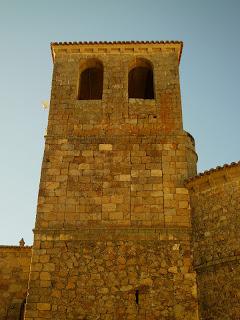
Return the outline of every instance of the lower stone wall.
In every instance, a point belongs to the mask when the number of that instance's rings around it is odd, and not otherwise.
[[[201,313],[201,319],[209,319],[236,320],[240,319],[240,262],[239,260],[231,261],[210,267],[197,270],[198,288],[199,298]]]
[[[20,316],[21,311],[21,307],[22,307],[27,294],[28,281],[30,268],[31,256],[32,251],[31,247],[5,246],[0,246],[0,320],[18,320]]]
[[[166,234],[160,237],[156,230],[148,230],[143,233],[126,230],[117,230],[113,237],[110,230],[102,230],[101,235],[95,230],[95,235],[105,240],[90,239],[94,234],[88,233],[88,239],[82,240],[68,239],[74,237],[66,234],[55,237],[49,235],[45,237],[36,235],[35,240],[31,270],[29,296],[27,300],[26,315],[25,319],[86,319],[90,320],[97,319],[111,320],[116,319],[143,319],[147,320],[168,319],[198,319],[195,272],[191,270],[192,260],[189,244],[189,236],[183,233],[181,241],[172,235]],[[121,240],[121,233],[129,240]],[[79,237],[84,237],[83,232],[79,231]],[[119,239],[111,241],[110,237]]]

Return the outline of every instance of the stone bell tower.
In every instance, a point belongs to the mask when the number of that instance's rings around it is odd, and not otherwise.
[[[192,259],[190,247],[190,216],[188,191],[183,185],[184,180],[196,174],[196,156],[193,138],[183,130],[179,81],[179,65],[183,42],[83,42],[79,43],[51,43],[54,65],[48,127],[41,175],[30,278],[25,316],[26,320],[49,319],[147,319],[198,319],[195,274],[192,269]]]

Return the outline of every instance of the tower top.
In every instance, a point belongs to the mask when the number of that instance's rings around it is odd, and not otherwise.
[[[67,54],[69,53],[74,54],[84,53],[82,54],[91,53],[115,53],[113,54],[122,53],[127,53],[131,54],[135,53],[140,54],[144,53],[165,52],[173,51],[177,52],[179,61],[180,61],[183,45],[183,41],[113,41],[109,42],[105,41],[92,41],[88,42],[84,41],[82,42],[51,42],[51,48],[53,60],[54,62],[55,57],[58,53]]]

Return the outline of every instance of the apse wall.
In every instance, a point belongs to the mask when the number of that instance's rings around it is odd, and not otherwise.
[[[194,256],[194,268],[197,273],[197,277],[199,300],[199,306],[202,319],[239,319],[240,309],[239,301],[240,297],[240,243],[239,239],[240,229],[240,162],[210,170],[189,180],[186,184],[190,194],[190,202],[192,210],[192,223],[193,233],[192,244]]]

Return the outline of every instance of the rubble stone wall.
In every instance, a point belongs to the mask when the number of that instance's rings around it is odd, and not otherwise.
[[[70,238],[69,232],[51,235],[49,233],[45,236],[53,241],[36,240],[35,247],[38,253],[32,266],[31,279],[31,286],[29,291],[28,308],[27,316],[31,319],[39,318],[60,319],[171,319],[197,319],[197,293],[195,277],[191,264],[192,259],[189,244],[189,235],[179,230],[174,231],[170,234],[163,230],[137,230],[111,231],[106,230],[90,231],[78,236],[79,239],[84,238],[89,240],[64,240]],[[77,239],[76,231],[70,237]]]
[[[18,320],[19,318],[21,306],[25,298],[26,299],[28,283],[30,269],[31,255],[31,247],[5,246],[0,246],[0,310],[0,320]]]
[[[240,166],[238,164],[224,167],[194,179],[187,184],[190,194],[192,213],[193,243],[194,261],[194,267],[197,273],[197,278],[200,308],[202,319],[238,319],[240,312],[239,300],[240,296],[240,244],[239,240],[240,228]]]

